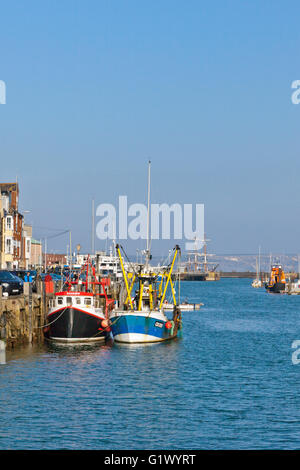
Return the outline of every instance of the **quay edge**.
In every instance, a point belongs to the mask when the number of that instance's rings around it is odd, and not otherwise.
[[[25,295],[13,296],[6,298],[2,297],[2,290],[0,287],[0,339],[4,344],[6,349],[13,349],[14,347],[33,343],[44,342],[43,328],[45,315],[45,302],[42,294],[34,294],[30,297]]]

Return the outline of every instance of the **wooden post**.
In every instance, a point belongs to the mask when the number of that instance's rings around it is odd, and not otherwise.
[[[47,298],[45,290],[46,290],[45,288],[45,284],[43,281],[42,286],[42,299],[43,311],[44,315],[43,316],[44,320],[46,319],[47,311]]]
[[[0,284],[0,317],[1,315],[3,310],[3,306],[2,293],[2,287]]]
[[[32,294],[32,283],[29,283],[29,321],[29,343],[32,344],[33,338],[32,318],[33,303]]]
[[[2,293],[2,286],[0,286],[0,365],[2,364],[6,364],[6,316],[3,310]]]

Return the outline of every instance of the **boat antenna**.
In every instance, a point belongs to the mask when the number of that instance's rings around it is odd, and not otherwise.
[[[115,257],[117,256],[116,249],[116,227],[114,223],[114,220],[113,222],[113,252]]]
[[[71,234],[71,229],[69,232],[69,240],[70,244],[69,248],[70,258],[70,273],[72,270],[72,249]]]
[[[146,255],[146,268],[148,268],[150,257],[150,244],[149,240],[150,224],[150,192],[151,172],[151,162],[149,159],[148,164],[148,199],[147,218],[147,236]]]
[[[93,197],[92,202],[92,224],[91,231],[92,229],[91,238],[91,254],[94,255],[95,253],[95,202]]]

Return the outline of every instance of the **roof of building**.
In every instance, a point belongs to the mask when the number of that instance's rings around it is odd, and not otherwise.
[[[18,191],[18,183],[0,183],[0,188],[1,192],[8,191],[6,192],[14,191]]]
[[[31,238],[31,244],[36,244],[41,245],[41,241],[37,240],[33,238]]]

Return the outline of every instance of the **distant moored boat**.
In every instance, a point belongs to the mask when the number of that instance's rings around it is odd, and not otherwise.
[[[286,281],[284,272],[281,265],[277,264],[276,264],[272,266],[272,267],[269,281],[267,282],[265,286],[268,292],[275,293],[284,293],[286,289]]]

